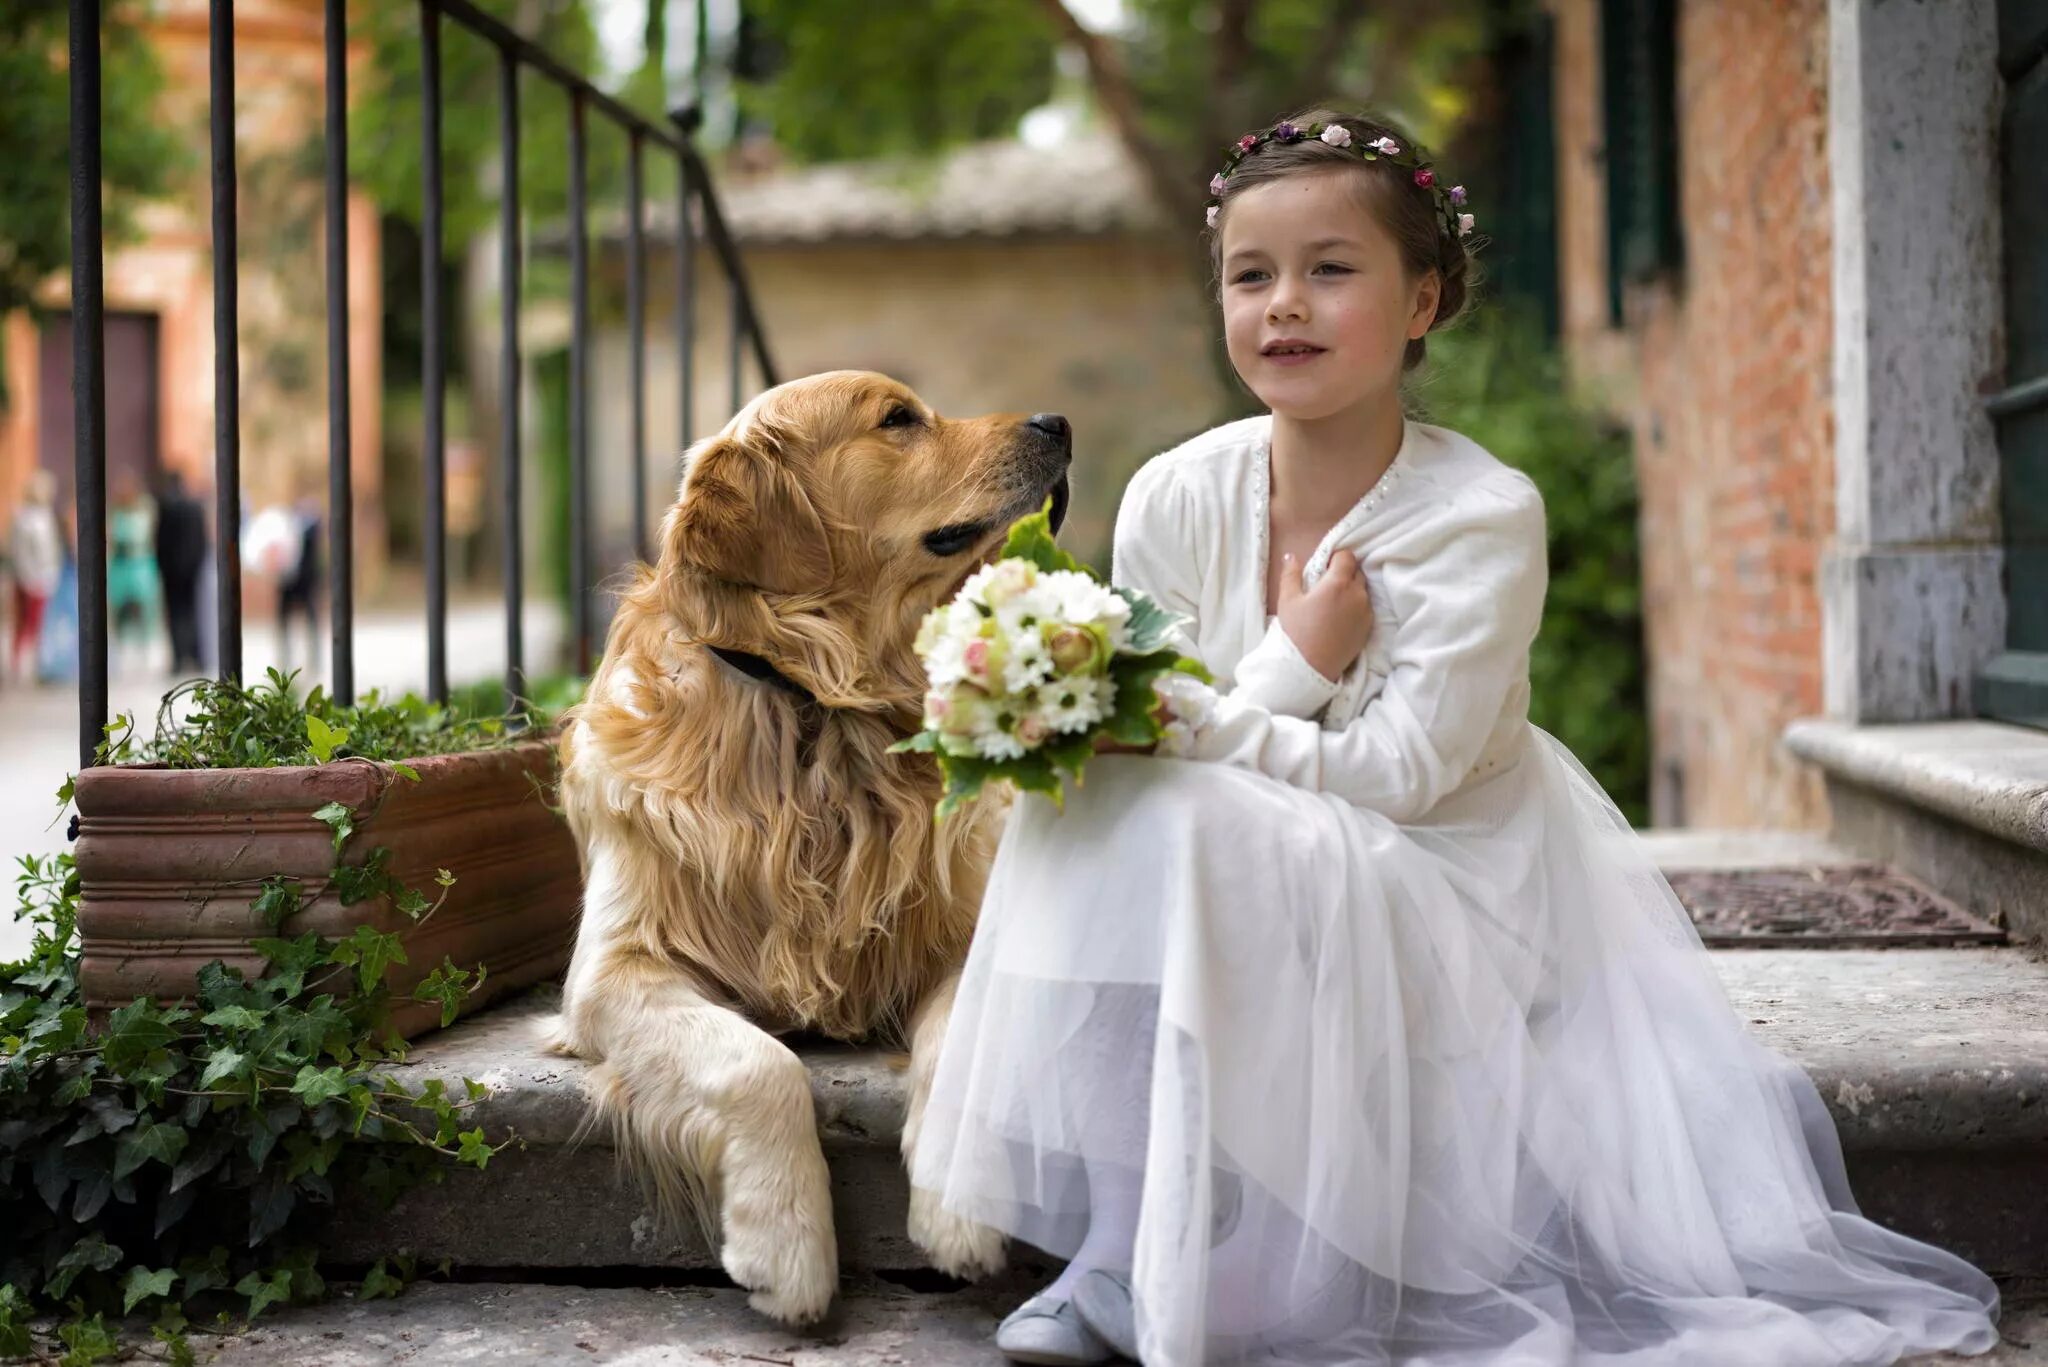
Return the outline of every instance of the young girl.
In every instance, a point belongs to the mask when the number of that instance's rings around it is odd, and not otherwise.
[[[1220,427],[1149,463],[1131,483],[1117,524],[1114,575],[1191,619],[1184,646],[1230,683],[1181,704],[1170,756],[1102,755],[1065,805],[1018,800],[1003,839],[916,1148],[912,1180],[947,1206],[1072,1260],[1061,1277],[1002,1324],[997,1344],[1022,1363],[1280,1363],[1792,1367],[1890,1363],[1907,1352],[1991,1347],[1998,1296],[1975,1268],[1857,1215],[1830,1119],[1806,1076],[1750,1038],[1733,1015],[1688,919],[1612,804],[1565,750],[1526,721],[1528,659],[1547,583],[1543,507],[1530,482],[1457,433],[1403,419],[1399,382],[1466,298],[1464,189],[1440,185],[1404,134],[1378,121],[1314,111],[1239,141],[1211,188],[1210,224],[1230,359],[1271,415]]]

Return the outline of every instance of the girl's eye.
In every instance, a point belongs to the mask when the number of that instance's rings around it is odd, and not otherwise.
[[[1351,268],[1341,263],[1335,262],[1323,262],[1316,267],[1317,272],[1335,274],[1351,273]]]
[[[917,412],[903,405],[897,405],[885,416],[880,425],[884,428],[896,428],[916,426],[921,422]]]
[[[1255,269],[1249,269],[1239,273],[1233,278],[1231,283],[1236,284],[1256,283],[1264,278],[1265,272]]]

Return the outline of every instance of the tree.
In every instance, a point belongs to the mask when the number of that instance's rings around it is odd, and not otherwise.
[[[911,0],[881,8],[823,0],[749,0],[748,12],[769,32],[785,63],[752,91],[749,106],[791,154],[810,160],[930,150],[1006,132],[1053,88],[1056,52],[1062,45],[1079,55],[1095,105],[1138,165],[1156,202],[1176,221],[1196,221],[1207,180],[1230,138],[1310,103],[1329,101],[1386,109],[1432,144],[1450,133],[1464,107],[1453,81],[1483,55],[1501,23],[1515,22],[1515,5],[1484,0],[1125,0],[1125,29],[1113,35],[1089,29],[1065,0]]]
[[[32,304],[45,283],[69,267],[69,101],[67,7],[61,0],[10,0],[0,8],[0,146],[8,150],[0,160],[0,318]],[[110,241],[129,234],[134,203],[162,193],[191,161],[184,145],[158,118],[157,101],[163,80],[132,11],[109,5],[102,20],[102,158],[105,225]],[[0,366],[0,406],[6,402],[6,375]]]

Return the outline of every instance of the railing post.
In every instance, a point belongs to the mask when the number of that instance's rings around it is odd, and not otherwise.
[[[79,744],[81,769],[94,761],[108,713],[108,642],[107,637],[103,246],[101,212],[102,106],[99,0],[70,0],[68,12],[70,205],[74,429],[74,489],[76,516],[79,619]]]
[[[331,666],[331,695],[344,705],[353,701],[355,694],[353,659],[353,546],[351,380],[350,375],[347,96],[345,0],[325,0],[326,206],[327,243],[329,459],[329,511]]]
[[[445,384],[446,364],[441,274],[444,257],[441,156],[440,13],[433,0],[420,0],[422,91],[422,243],[423,385],[424,549],[427,603],[427,688],[430,701],[444,703],[448,695],[446,636]]]
[[[571,90],[569,213],[572,316],[570,375],[570,582],[574,663],[579,676],[590,672],[593,645],[590,562],[588,443],[589,417],[589,301],[588,288],[586,96],[579,90]]]
[[[519,179],[519,85],[517,60],[512,51],[501,47],[499,72],[501,139],[500,271],[501,283],[501,469],[504,491],[503,575],[506,606],[506,666],[504,685],[508,709],[525,695],[523,624],[523,545],[521,479],[521,351],[519,329],[521,282]]]
[[[676,331],[679,360],[679,454],[691,446],[694,433],[695,265],[696,240],[692,206],[693,179],[690,157],[679,154],[676,159],[677,172],[676,289]],[[700,117],[694,108],[677,111],[670,116],[683,138],[690,137]]]
[[[222,680],[238,680],[242,673],[242,600],[240,574],[241,500],[240,490],[237,179],[235,149],[234,9],[232,0],[209,0],[209,51],[215,366],[215,445],[218,672]]]
[[[644,275],[645,267],[643,172],[643,137],[637,129],[629,131],[628,183],[627,304],[630,363],[630,466],[634,553],[643,561],[650,558],[647,528]]]

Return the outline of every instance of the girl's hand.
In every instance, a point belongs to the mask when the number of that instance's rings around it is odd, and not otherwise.
[[[1284,630],[1309,664],[1328,680],[1338,681],[1363,650],[1369,638],[1374,618],[1364,576],[1352,551],[1340,550],[1332,557],[1328,569],[1313,590],[1304,590],[1301,566],[1290,556],[1284,557],[1277,615]]]

